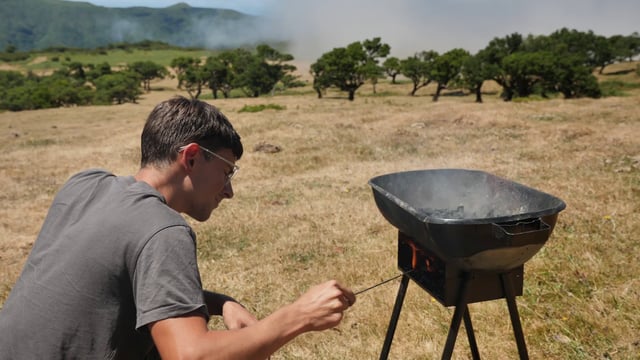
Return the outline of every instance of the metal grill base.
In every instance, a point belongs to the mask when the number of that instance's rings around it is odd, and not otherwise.
[[[494,300],[500,298],[505,298],[508,306],[510,317],[519,354],[520,360],[528,360],[528,354],[516,302],[516,296],[522,294],[522,268],[506,272],[488,274],[484,272],[474,272],[451,270],[456,276],[448,276],[453,282],[447,281],[446,268],[426,269],[431,265],[425,264],[424,269],[408,272],[406,255],[408,251],[406,247],[411,238],[399,231],[398,243],[399,247],[399,266],[404,274],[401,281],[382,350],[380,356],[381,360],[387,359],[410,278],[412,279],[432,295],[444,306],[456,305],[449,329],[445,346],[442,355],[443,360],[451,358],[461,322],[464,321],[473,360],[479,360],[480,356],[468,307],[469,303],[479,301]],[[488,280],[492,285],[494,289],[484,295],[478,295],[478,291]],[[435,278],[425,282],[424,278],[418,275],[423,270],[429,270]],[[409,264],[415,269],[418,265],[414,253],[416,248],[412,248]],[[436,289],[433,284],[440,284],[442,288]],[[439,263],[431,266],[443,266],[447,264]],[[445,284],[449,286],[445,291]],[[435,261],[439,261],[436,257]]]

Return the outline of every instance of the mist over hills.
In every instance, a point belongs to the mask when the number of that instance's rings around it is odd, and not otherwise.
[[[73,2],[61,0],[3,0],[0,9],[0,52],[11,45],[22,51],[54,47],[85,48],[95,48],[118,42],[138,42],[144,40],[160,41],[181,47],[230,48],[255,44],[261,42],[275,42],[279,39],[260,38],[264,21],[259,17],[225,9],[197,8],[181,3],[165,8],[132,7],[128,8],[109,8],[82,2]]]

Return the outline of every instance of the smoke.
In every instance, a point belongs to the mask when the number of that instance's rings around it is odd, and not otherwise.
[[[257,31],[250,33],[242,32],[244,36],[255,36],[256,40],[287,40],[291,45],[289,51],[297,59],[314,61],[324,53],[336,47],[343,47],[353,42],[378,37],[391,46],[391,56],[402,58],[424,50],[435,50],[441,53],[456,48],[462,48],[473,53],[483,48],[495,37],[502,37],[515,32],[525,35],[547,35],[563,27],[585,31],[591,30],[600,35],[610,36],[616,34],[628,35],[640,29],[635,15],[640,14],[640,2],[636,0],[612,0],[605,3],[599,0],[539,0],[534,2],[505,0],[453,0],[445,1],[423,0],[326,0],[322,1],[272,0],[263,9],[264,24]]]
[[[111,29],[110,33],[112,41],[118,42],[135,41],[152,38],[152,34],[148,33],[139,23],[132,21],[121,19],[114,21],[111,25]]]
[[[449,0],[445,1],[425,0],[332,0],[314,1],[292,0],[185,0],[193,6],[221,7],[234,8],[247,14],[260,14],[257,18],[247,21],[201,21],[195,23],[189,33],[189,38],[175,39],[175,43],[184,45],[205,46],[209,48],[232,48],[249,44],[276,42],[289,44],[286,51],[299,60],[312,62],[335,47],[344,47],[353,42],[380,37],[383,43],[391,45],[391,56],[403,58],[425,50],[434,50],[442,53],[455,48],[462,48],[473,53],[485,47],[493,38],[505,36],[515,32],[525,35],[547,35],[564,27],[609,36],[617,34],[627,35],[640,30],[636,17],[640,12],[640,0],[610,0],[606,2],[599,0],[538,0],[533,2],[520,0]],[[145,32],[131,23],[119,23],[114,26],[114,34],[123,39]],[[145,0],[125,0],[132,2]]]

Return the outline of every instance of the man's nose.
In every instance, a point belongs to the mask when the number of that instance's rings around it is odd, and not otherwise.
[[[226,198],[231,199],[234,195],[234,193],[231,181],[227,181],[229,182],[226,182],[224,187],[223,190],[223,196]]]

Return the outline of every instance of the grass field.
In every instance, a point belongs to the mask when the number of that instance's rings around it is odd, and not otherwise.
[[[379,214],[366,181],[379,174],[415,169],[460,168],[483,170],[559,196],[568,204],[546,246],[525,265],[524,294],[517,299],[531,359],[640,359],[640,247],[640,90],[631,86],[622,96],[594,99],[503,102],[497,98],[497,90],[487,86],[484,105],[473,103],[473,96],[443,96],[437,104],[431,101],[432,88],[422,89],[415,98],[407,96],[411,85],[382,83],[373,96],[370,85],[363,86],[350,103],[344,94],[333,93],[319,100],[307,89],[273,97],[210,100],[228,115],[243,138],[246,149],[234,182],[235,198],[222,204],[207,223],[193,223],[199,239],[199,263],[205,287],[233,295],[261,318],[314,284],[334,277],[357,291],[398,274],[396,266],[396,230]],[[55,192],[71,174],[89,167],[103,167],[123,176],[138,170],[139,136],[144,120],[155,104],[181,92],[175,89],[175,79],[151,84],[157,90],[143,96],[138,104],[55,109],[15,113],[0,113],[0,202],[0,304],[4,301],[21,269]],[[399,283],[395,281],[362,294],[337,329],[303,335],[274,355],[273,359],[378,359]],[[440,358],[453,309],[443,307],[413,283],[409,285],[389,359]],[[511,359],[518,357],[505,301],[493,301],[469,305],[482,358]],[[618,64],[607,69],[601,79],[640,83],[636,73],[625,73]],[[466,337],[462,328],[454,352],[454,359],[470,359]],[[282,148],[276,154],[253,150],[264,143]],[[263,106],[268,109],[256,112],[239,110]],[[211,327],[222,327],[221,322],[213,321]]]
[[[64,52],[48,53],[35,53],[28,59],[15,64],[18,69],[32,71],[37,74],[49,74],[51,70],[58,69],[71,62],[78,62],[84,64],[96,64],[109,63],[112,67],[117,67],[139,61],[145,61],[152,58],[154,62],[168,67],[173,59],[183,56],[198,58],[202,58],[215,55],[215,52],[204,50],[190,50],[178,49],[156,50],[150,51],[138,50],[128,51],[120,49],[107,51],[102,53],[73,50],[69,50]]]

